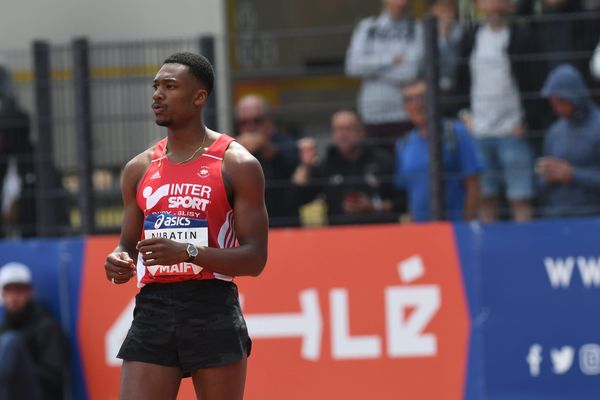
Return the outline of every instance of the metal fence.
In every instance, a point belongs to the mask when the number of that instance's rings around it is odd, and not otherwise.
[[[175,51],[211,51],[211,38],[189,38],[178,40],[106,43],[95,43],[80,39],[66,45],[52,45],[39,41],[28,50],[5,52],[6,66],[11,72],[18,101],[31,118],[31,137],[35,150],[33,154],[17,154],[21,159],[35,156],[37,180],[34,191],[24,192],[20,201],[32,205],[24,196],[32,196],[37,205],[31,212],[36,218],[23,221],[5,217],[4,235],[49,235],[114,231],[119,228],[121,213],[119,174],[126,161],[147,147],[164,133],[154,123],[150,112],[151,80],[162,60]],[[279,125],[296,139],[307,136],[316,138],[319,155],[324,158],[331,143],[329,120],[333,112],[341,108],[354,108],[361,81],[344,75],[344,59],[353,30],[352,26],[316,29],[255,32],[220,38],[229,50],[232,96],[235,100],[245,93],[259,92],[274,104]],[[599,84],[590,76],[588,64],[600,35],[600,14],[579,14],[518,17],[509,19],[511,26],[523,26],[542,43],[549,30],[567,26],[573,41],[573,47],[552,49],[552,42],[540,45],[532,52],[519,54],[511,59],[512,63],[529,66],[537,80],[521,95],[525,102],[535,103],[539,110],[535,118],[537,125],[529,127],[527,134],[532,145],[538,149],[554,116],[538,92],[544,79],[554,65],[567,61],[581,70],[594,97],[600,97]],[[427,102],[430,112],[430,121],[437,121],[436,115],[455,115],[469,99],[470,93],[458,90],[435,92],[439,89],[435,57],[440,58],[435,32],[428,30],[429,38],[422,73],[429,81],[430,95]],[[306,224],[328,223],[324,200],[302,208],[299,218]],[[399,192],[392,220],[398,221],[408,212]],[[442,187],[432,185],[433,199],[440,200],[435,215],[443,216]],[[298,215],[289,215],[273,225],[297,224]],[[269,182],[269,185],[293,189],[289,179]],[[386,185],[394,181],[394,171],[378,177]],[[439,161],[436,166],[442,183],[448,177]],[[217,121],[214,105],[205,116],[209,121]],[[472,25],[472,21],[464,21],[460,23],[465,33]],[[457,63],[468,67],[469,59],[459,57]],[[314,184],[326,187],[331,184],[330,178]],[[435,21],[423,25],[436,29]],[[442,159],[433,152],[433,161]],[[365,145],[381,145],[376,140]]]

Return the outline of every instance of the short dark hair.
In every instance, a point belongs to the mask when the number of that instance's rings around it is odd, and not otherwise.
[[[163,64],[172,63],[186,65],[189,69],[190,73],[202,84],[203,84],[210,95],[214,86],[214,70],[207,58],[201,55],[188,52],[179,52],[173,54],[164,60]]]

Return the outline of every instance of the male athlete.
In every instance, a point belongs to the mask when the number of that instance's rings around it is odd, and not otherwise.
[[[119,246],[107,257],[105,267],[107,278],[115,284],[124,284],[136,275],[140,291],[137,296],[133,322],[118,355],[123,361],[120,399],[125,400],[140,399],[175,400],[182,377],[191,376],[197,396],[203,400],[238,400],[243,398],[247,359],[251,344],[239,305],[237,289],[232,280],[235,276],[260,274],[266,262],[267,254],[268,218],[264,201],[264,177],[259,163],[252,155],[230,137],[204,127],[202,110],[213,87],[214,76],[212,66],[204,57],[189,53],[177,53],[166,59],[154,79],[153,109],[157,125],[168,127],[168,135],[156,145],[135,157],[125,166],[122,176],[124,211]]]

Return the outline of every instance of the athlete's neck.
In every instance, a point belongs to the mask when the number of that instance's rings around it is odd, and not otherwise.
[[[205,147],[210,141],[210,131],[203,124],[200,129],[197,128],[185,130],[180,129],[176,130],[169,129],[167,143],[169,150],[169,152],[176,155],[179,154],[185,155],[195,150],[204,143]]]

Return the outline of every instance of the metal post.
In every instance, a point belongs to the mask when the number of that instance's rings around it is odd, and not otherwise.
[[[89,61],[89,45],[87,39],[79,38],[72,41],[73,52],[74,86],[78,159],[78,169],[79,189],[78,200],[81,217],[81,229],[84,234],[92,234],[95,230],[94,190],[92,177],[93,169],[93,150],[90,82]]]
[[[35,148],[35,158],[34,162],[36,174],[36,193],[37,235],[42,236],[48,236],[51,232],[52,226],[52,215],[53,211],[50,205],[53,199],[51,195],[53,176],[53,166],[52,162],[53,148],[53,132],[51,86],[50,47],[49,43],[45,41],[33,41],[34,83],[37,129],[37,142]]]
[[[440,90],[439,89],[439,65],[437,23],[437,18],[429,13],[424,19],[425,39],[426,84],[427,86],[426,98],[427,126],[429,149],[430,203],[432,220],[444,220],[445,201],[442,148],[443,140],[443,133],[439,101]]]
[[[214,130],[218,130],[218,122],[216,104],[216,92],[217,94],[216,86],[216,76],[215,79],[215,86],[204,107],[204,122],[207,127]],[[213,70],[216,71],[215,40],[213,36],[201,36],[199,43],[200,53],[210,61],[213,66]]]

